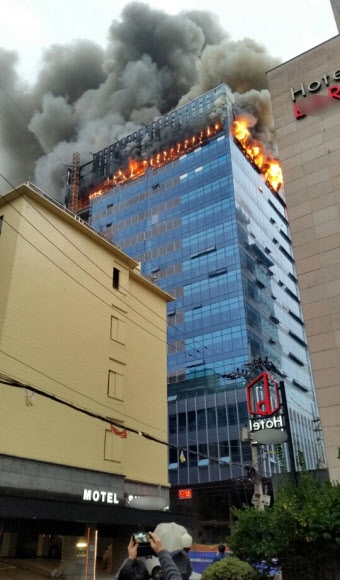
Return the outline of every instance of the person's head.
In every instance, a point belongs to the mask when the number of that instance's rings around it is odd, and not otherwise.
[[[192,545],[192,537],[186,532],[181,536],[180,540],[183,551],[185,551],[187,554],[190,550]]]
[[[134,560],[128,559],[127,561],[120,571],[118,578],[118,580],[149,580],[149,574],[144,562],[138,560]]]
[[[223,544],[219,544],[218,548],[218,552],[222,554],[225,553],[225,545]]]

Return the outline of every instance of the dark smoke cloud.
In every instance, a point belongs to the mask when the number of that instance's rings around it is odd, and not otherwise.
[[[272,143],[274,132],[269,96],[266,86],[265,71],[278,64],[278,60],[270,56],[264,47],[253,40],[231,41],[214,15],[204,11],[192,11],[173,16],[142,3],[132,2],[124,8],[120,20],[111,22],[106,51],[89,41],[78,41],[66,46],[53,46],[44,53],[40,72],[33,86],[26,86],[16,74],[17,57],[15,53],[0,49],[0,85],[4,90],[0,90],[0,168],[14,186],[30,178],[42,189],[59,199],[63,199],[66,165],[70,165],[74,151],[80,152],[82,164],[92,159],[90,154],[135,131],[177,106],[224,82],[230,86],[238,106],[256,117],[257,123],[254,129],[267,143]],[[7,184],[0,184],[1,191],[9,190]]]

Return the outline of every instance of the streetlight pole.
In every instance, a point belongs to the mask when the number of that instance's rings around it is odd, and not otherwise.
[[[297,473],[294,452],[292,435],[287,400],[284,381],[280,381],[278,385],[279,389],[283,414],[285,422],[285,426],[287,437],[287,446],[290,468],[295,484],[297,484]],[[273,372],[278,375],[284,376],[266,356],[265,359],[255,359],[251,362],[246,363],[243,368],[237,368],[236,371],[223,375],[222,376],[233,380],[241,376],[249,380],[252,374],[259,370]],[[257,473],[256,482],[253,505],[255,505],[256,497],[261,496],[262,483],[259,478]],[[252,445],[252,456],[253,464],[257,464],[258,468],[258,450],[255,445]]]

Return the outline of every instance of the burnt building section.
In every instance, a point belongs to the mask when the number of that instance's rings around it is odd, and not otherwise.
[[[148,168],[156,169],[206,144],[212,136],[222,130],[225,117],[228,111],[227,105],[233,103],[233,97],[231,92],[223,84],[212,91],[193,100],[146,126],[142,126],[139,130],[119,140],[99,152],[93,154],[93,160],[81,166],[79,160],[79,156],[76,152],[73,157],[73,163],[68,172],[66,194],[66,205],[86,221],[90,219],[91,200],[122,184],[139,178],[145,174]]]

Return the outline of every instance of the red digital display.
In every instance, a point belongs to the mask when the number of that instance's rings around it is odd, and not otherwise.
[[[181,489],[179,490],[178,491],[178,498],[181,499],[192,499],[192,490],[190,489]]]

